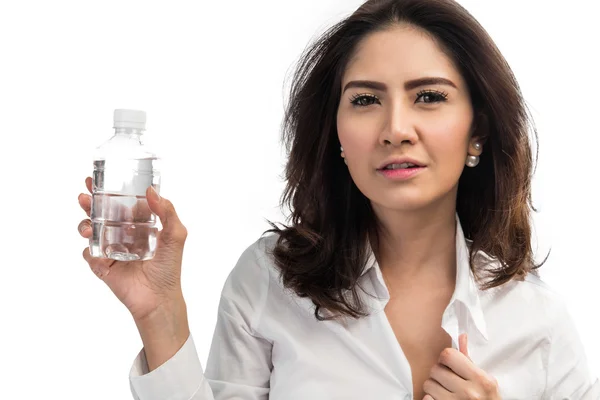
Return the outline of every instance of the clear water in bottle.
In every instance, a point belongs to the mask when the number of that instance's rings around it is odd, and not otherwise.
[[[156,216],[150,211],[145,195],[147,187],[152,186],[159,192],[160,186],[160,176],[157,166],[158,158],[145,149],[140,139],[141,130],[129,127],[120,127],[116,109],[115,114],[116,134],[108,142],[98,148],[98,154],[95,158],[92,185],[93,190],[91,216],[93,233],[90,239],[90,251],[92,256],[124,261],[144,260],[151,259],[155,253],[157,238]]]

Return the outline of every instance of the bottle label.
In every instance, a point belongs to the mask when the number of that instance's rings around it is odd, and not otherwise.
[[[144,197],[149,186],[154,186],[158,192],[160,189],[160,173],[155,167],[157,160],[152,158],[142,159],[127,159],[111,158],[107,160],[98,160],[94,161],[94,168],[93,187],[94,193],[100,192],[110,194],[129,196],[139,196]]]

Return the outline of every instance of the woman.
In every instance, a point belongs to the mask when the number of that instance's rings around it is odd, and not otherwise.
[[[129,263],[91,258],[86,248],[83,257],[132,313],[144,345],[130,373],[132,392],[137,399],[475,399],[600,399],[600,383],[591,377],[580,340],[563,302],[537,277],[530,241],[532,153],[528,136],[528,115],[516,80],[491,39],[470,14],[452,0],[371,0],[330,30],[308,49],[298,67],[286,115],[284,135],[289,150],[284,201],[292,207],[291,225],[270,230],[243,253],[223,289],[208,365],[203,373],[190,332],[180,282],[182,252],[187,233],[170,202],[148,189],[148,204],[164,225],[153,261]],[[79,225],[83,237],[90,237],[89,219]],[[90,196],[79,196],[82,207],[89,212]]]

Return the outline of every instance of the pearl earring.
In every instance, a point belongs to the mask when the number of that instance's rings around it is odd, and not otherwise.
[[[479,156],[474,156],[470,155],[467,157],[466,164],[467,166],[472,168],[477,166],[479,164],[480,158]]]
[[[344,150],[342,146],[340,146],[340,149],[342,153],[341,152],[341,156],[344,160],[344,162],[347,166],[347,160],[345,159]]]
[[[479,156],[468,155],[466,162],[466,165],[471,168],[475,167],[479,164],[480,158]],[[476,142],[472,145],[474,149],[479,152],[482,148],[482,144],[480,142]]]

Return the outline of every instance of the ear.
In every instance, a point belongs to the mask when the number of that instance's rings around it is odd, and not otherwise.
[[[475,148],[475,143],[479,143],[481,146],[483,148],[489,136],[489,126],[488,119],[485,113],[479,112],[474,119],[470,137],[469,146],[469,154],[476,155],[480,155],[482,151]]]

